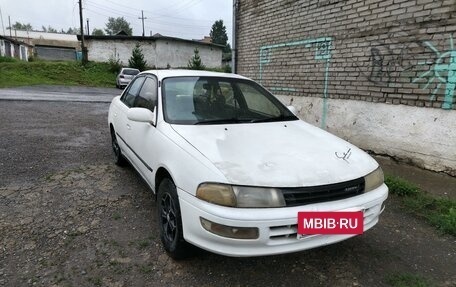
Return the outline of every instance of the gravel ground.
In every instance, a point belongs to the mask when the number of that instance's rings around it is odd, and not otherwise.
[[[0,101],[0,286],[241,286],[387,286],[385,279],[393,274],[416,274],[439,286],[456,286],[456,242],[454,237],[443,236],[424,223],[400,211],[396,202],[390,199],[379,224],[363,235],[331,246],[286,255],[254,258],[231,258],[200,251],[196,257],[183,261],[172,261],[161,247],[156,226],[156,204],[150,191],[131,167],[121,168],[113,165],[107,122],[108,103],[99,103]]]

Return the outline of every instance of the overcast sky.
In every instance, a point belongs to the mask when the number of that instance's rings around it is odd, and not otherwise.
[[[145,24],[145,35],[159,33],[163,35],[191,39],[201,39],[209,34],[211,27],[215,20],[222,19],[227,29],[228,38],[231,39],[232,34],[232,0],[83,0],[83,9],[84,25],[86,25],[86,19],[89,18],[90,32],[95,28],[105,28],[108,17],[124,17],[130,24],[133,29],[133,35],[142,35],[142,21],[137,18],[141,16],[141,10],[144,10]],[[79,17],[78,0],[0,0],[0,8],[3,21],[0,25],[0,30],[8,26],[8,16],[10,16],[12,25],[16,22],[30,23],[35,30],[41,30],[41,26],[50,26],[60,31],[62,29],[66,30],[70,27],[79,27]]]

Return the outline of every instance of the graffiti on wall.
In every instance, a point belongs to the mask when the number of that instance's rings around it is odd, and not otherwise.
[[[407,47],[402,47],[400,53],[396,54],[388,47],[385,48],[383,52],[380,47],[376,47],[371,47],[369,61],[370,65],[368,73],[366,77],[369,81],[377,85],[382,86],[387,86],[391,83],[393,78],[403,71],[407,71],[413,68],[415,66],[410,63],[410,55],[407,54]]]
[[[454,48],[453,38],[450,34],[449,41],[449,50],[442,53],[429,41],[425,41],[424,44],[435,53],[436,61],[429,60],[417,63],[418,65],[425,66],[429,66],[429,69],[421,74],[412,81],[413,83],[426,82],[422,89],[426,89],[432,84],[436,85],[430,96],[431,101],[435,100],[436,95],[440,89],[444,89],[445,94],[442,106],[443,109],[451,109],[452,107],[454,94],[456,86],[456,51]]]
[[[375,42],[370,45],[368,54],[369,58],[364,67],[355,62],[355,64],[362,75],[370,82],[377,86],[384,87],[399,87],[405,83],[417,84],[421,89],[425,90],[429,89],[429,99],[432,101],[436,100],[436,95],[440,93],[443,89],[445,93],[442,105],[442,109],[451,109],[453,105],[454,93],[456,86],[456,51],[454,47],[452,35],[450,35],[448,42],[449,49],[443,52],[439,51],[431,41],[425,41],[416,38],[416,31],[404,29],[401,23],[395,22],[392,27],[385,42]],[[411,39],[408,42],[398,41],[394,39]]]
[[[302,46],[310,49],[314,49],[314,59],[318,61],[323,61],[325,64],[323,92],[322,122],[321,120],[322,129],[326,127],[327,107],[328,92],[329,70],[331,56],[332,42],[332,37],[319,37],[321,38],[303,40],[262,46],[259,52],[260,57],[259,62],[259,80],[262,84],[264,70],[265,66],[271,63],[274,51],[281,48]],[[272,91],[281,91],[294,92],[297,90],[289,87],[268,87]]]

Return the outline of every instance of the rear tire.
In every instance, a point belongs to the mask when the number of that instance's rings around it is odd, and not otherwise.
[[[176,188],[172,180],[168,178],[164,178],[159,185],[157,197],[158,207],[158,221],[161,240],[164,248],[170,257],[177,260],[187,258],[194,254],[195,248],[184,240],[182,222],[179,202]]]
[[[118,144],[116,136],[114,129],[111,129],[111,135],[112,147],[114,154],[114,160],[116,165],[121,166],[125,166],[126,164],[126,160],[122,154],[120,147]]]

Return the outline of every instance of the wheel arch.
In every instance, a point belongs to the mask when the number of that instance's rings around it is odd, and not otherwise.
[[[162,166],[158,168],[155,175],[155,182],[154,180],[155,186],[155,197],[157,197],[159,184],[160,184],[163,179],[168,178],[175,184],[175,182],[171,174],[165,167]]]

